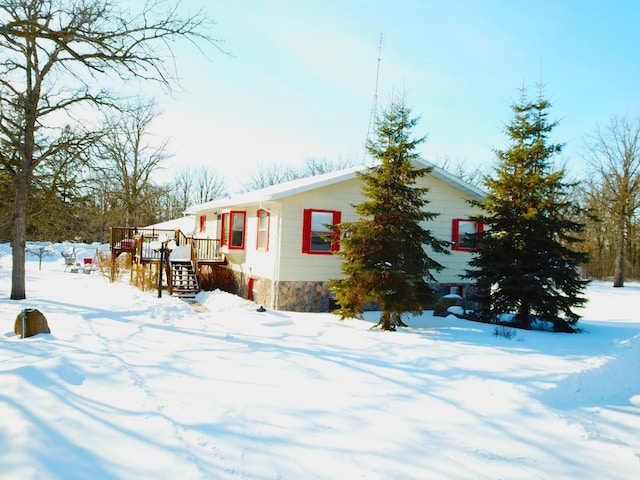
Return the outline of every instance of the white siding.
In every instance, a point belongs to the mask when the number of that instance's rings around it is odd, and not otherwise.
[[[340,260],[337,256],[302,254],[303,213],[306,208],[335,210],[342,211],[342,221],[356,221],[357,217],[351,205],[364,201],[360,191],[361,182],[358,178],[348,181],[286,198],[282,207],[283,219],[279,280],[286,281],[322,281],[341,276]],[[467,202],[467,198],[458,190],[432,177],[426,177],[419,183],[430,188],[426,198],[430,201],[426,208],[440,215],[425,225],[438,238],[445,240],[452,240],[452,219],[457,218],[468,218],[473,209]],[[432,257],[446,267],[441,273],[433,272],[439,282],[459,282],[471,253],[452,251],[452,255],[437,255],[430,253]]]
[[[351,205],[361,200],[359,178],[343,182],[286,198],[283,205],[283,218],[281,251],[280,276],[279,280],[286,281],[323,281],[340,276],[340,259],[334,255],[302,254],[303,213],[305,209],[315,209],[336,210],[341,212],[343,221],[353,221],[358,220]]]
[[[452,241],[452,227],[453,219],[460,218],[469,218],[470,215],[478,213],[478,209],[467,202],[468,198],[461,191],[432,177],[426,177],[422,183],[430,189],[426,196],[430,203],[426,205],[426,210],[439,213],[438,217],[426,224],[425,228],[429,229],[436,238]],[[441,272],[432,272],[438,281],[443,283],[458,282],[463,281],[460,277],[467,266],[467,262],[473,253],[451,250],[451,255],[429,253],[431,257],[445,267]]]
[[[257,212],[260,208],[247,208],[245,249],[246,253],[243,269],[247,275],[260,277],[270,279],[274,279],[275,265],[275,261],[277,249],[277,233],[276,229],[279,216],[274,205],[269,207],[270,212],[268,251],[257,251],[257,237],[258,229]]]
[[[289,282],[296,281],[324,281],[341,276],[341,259],[334,255],[302,254],[303,215],[305,209],[337,210],[341,212],[341,218],[343,222],[356,221],[357,217],[352,206],[363,201],[360,178],[349,180],[286,197],[280,200],[247,207],[234,207],[222,210],[246,211],[245,250],[223,250],[229,261],[229,268],[241,273],[246,277],[257,277]],[[425,208],[440,215],[425,225],[437,238],[450,241],[452,237],[452,221],[456,218],[467,218],[478,211],[468,203],[468,197],[458,189],[431,176],[420,179],[420,186],[426,186],[430,189],[426,197],[429,201]],[[446,267],[441,273],[432,272],[438,281],[443,283],[458,282],[472,253],[452,251],[450,255],[437,255],[429,253],[434,259]],[[257,228],[257,212],[261,207],[270,210],[269,241],[269,250],[265,252],[256,250]],[[207,236],[218,237],[217,212],[207,211]]]
[[[195,215],[194,222],[194,227],[192,230],[196,238],[205,238],[214,239],[219,237],[217,225],[218,225],[217,218],[217,212],[213,211],[202,211]],[[200,217],[206,214],[206,223],[204,232],[200,232]]]

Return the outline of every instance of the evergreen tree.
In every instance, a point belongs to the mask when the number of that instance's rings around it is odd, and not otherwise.
[[[375,302],[382,312],[378,327],[384,330],[395,330],[397,326],[403,326],[402,313],[420,314],[426,304],[434,303],[434,293],[427,282],[435,280],[431,271],[440,271],[444,267],[428,256],[425,246],[438,253],[449,253],[447,242],[436,239],[431,232],[423,227],[423,223],[437,217],[437,213],[426,211],[428,188],[415,186],[416,180],[429,172],[431,168],[416,168],[412,162],[418,155],[413,151],[425,138],[411,139],[410,132],[419,119],[411,117],[411,111],[402,100],[392,100],[390,107],[378,119],[376,129],[377,139],[367,142],[367,151],[379,162],[367,172],[359,175],[363,183],[362,193],[367,200],[353,207],[361,219],[354,222],[344,222],[332,228],[342,236],[341,249],[337,254],[342,258],[343,279],[332,279],[329,284],[340,307],[337,313],[343,318],[360,316],[366,303]]]
[[[553,170],[552,157],[562,151],[563,145],[549,143],[548,136],[557,123],[548,121],[549,102],[540,94],[535,101],[529,101],[523,88],[519,103],[512,105],[513,117],[511,124],[506,127],[509,145],[505,151],[496,150],[498,162],[493,177],[485,177],[484,183],[489,192],[484,202],[473,202],[484,210],[477,219],[485,224],[485,231],[479,239],[480,249],[471,261],[465,277],[476,281],[476,299],[480,304],[484,320],[495,322],[502,313],[515,313],[515,326],[529,329],[535,320],[552,322],[555,330],[571,331],[579,316],[572,310],[586,302],[581,295],[588,282],[580,279],[578,265],[587,260],[586,255],[571,248],[578,242],[584,226],[575,220],[581,211],[577,202],[571,198],[577,184],[565,182],[565,169]]]

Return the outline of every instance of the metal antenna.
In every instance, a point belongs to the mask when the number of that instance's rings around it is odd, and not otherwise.
[[[365,148],[363,157],[366,157],[367,152],[366,145],[368,142],[371,134],[372,126],[377,118],[378,91],[381,56],[381,52],[383,35],[381,32],[379,43],[379,51],[378,55],[376,75],[375,88],[370,115],[368,127],[367,132]]]

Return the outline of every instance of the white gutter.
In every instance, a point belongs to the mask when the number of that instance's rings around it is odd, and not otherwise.
[[[271,301],[272,303],[271,308],[275,309],[277,305],[278,295],[278,291],[276,288],[276,280],[280,281],[279,280],[280,266],[281,252],[282,238],[282,204],[279,204],[278,214],[277,229],[277,247],[275,253],[273,273],[272,283],[271,290]]]

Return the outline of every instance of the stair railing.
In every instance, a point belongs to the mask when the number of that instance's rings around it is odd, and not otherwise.
[[[191,243],[191,261],[194,273],[196,277],[198,283],[198,287],[199,289],[199,284],[200,282],[198,276],[199,272],[198,259],[198,253],[195,247],[194,243]]]

